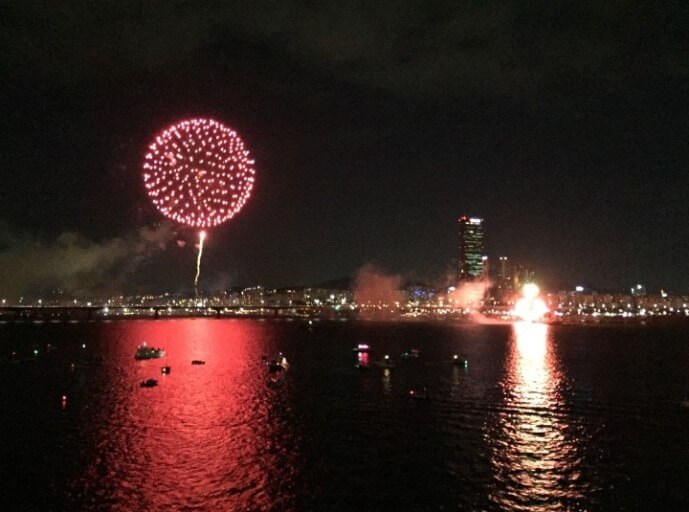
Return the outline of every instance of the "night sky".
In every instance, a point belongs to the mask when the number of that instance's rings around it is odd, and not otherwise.
[[[487,252],[493,258],[504,255],[536,269],[539,281],[554,288],[584,283],[600,288],[623,289],[638,281],[677,292],[689,292],[689,4],[685,1],[472,2],[468,1],[328,2],[213,2],[64,2],[12,1],[0,9],[1,120],[0,213],[0,280],[10,292],[37,286],[27,276],[58,248],[98,263],[64,279],[44,274],[44,282],[75,289],[189,291],[194,272],[193,229],[178,227],[174,236],[147,198],[141,179],[141,161],[149,139],[160,129],[181,118],[200,115],[214,117],[238,130],[256,159],[257,187],[245,209],[231,223],[211,231],[204,257],[203,287],[208,290],[237,285],[305,285],[353,274],[363,265],[372,262],[385,271],[439,283],[456,265],[459,214],[485,217]],[[165,250],[139,245],[142,227],[165,230]],[[9,262],[29,270],[8,270]]]

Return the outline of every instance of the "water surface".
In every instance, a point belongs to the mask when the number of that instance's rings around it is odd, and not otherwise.
[[[0,377],[3,501],[12,510],[360,510],[668,510],[689,508],[689,412],[678,405],[689,392],[689,330],[685,327],[546,326],[541,324],[487,325],[436,323],[315,322],[311,327],[301,320],[183,319],[80,323],[0,324]],[[283,352],[291,363],[280,382],[271,384],[261,355]],[[167,349],[162,360],[134,361],[135,347],[143,341]],[[354,345],[367,342],[374,347],[368,370],[355,369]],[[383,370],[371,364],[388,352],[398,362],[397,368]],[[422,357],[402,362],[398,354],[414,347]],[[139,388],[139,381],[153,377],[160,381],[156,388]],[[408,391],[425,389],[428,400],[412,400]],[[453,353],[468,361],[468,366],[451,364]],[[160,374],[161,365],[171,365],[171,375]],[[190,365],[193,358],[207,361],[205,365]]]

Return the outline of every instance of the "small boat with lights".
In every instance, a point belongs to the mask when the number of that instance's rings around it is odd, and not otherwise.
[[[158,382],[156,379],[151,378],[143,381],[140,383],[140,387],[148,387],[148,388],[157,386]]]
[[[460,358],[459,356],[455,354],[452,359],[452,363],[453,365],[458,366],[468,367],[468,360],[464,358]]]
[[[163,366],[161,369],[161,373],[164,374],[170,374],[171,370],[171,367],[169,366]]]
[[[277,373],[288,369],[289,364],[286,358],[281,352],[278,357],[278,358],[270,360],[266,363],[268,367],[269,373]]]
[[[423,388],[414,389],[410,389],[409,394],[410,398],[414,399],[415,400],[425,400],[429,399],[427,391],[425,387],[421,387]]]
[[[145,342],[140,346],[138,347],[134,357],[135,359],[140,360],[160,358],[165,355],[165,350],[161,348],[156,348],[148,347]]]
[[[375,364],[380,368],[387,369],[392,369],[396,368],[396,365],[392,359],[390,359],[390,356],[386,354],[382,360],[378,361],[377,360]]]
[[[371,352],[371,347],[367,344],[358,344],[356,348],[355,346],[353,350],[356,353],[367,353]]]
[[[411,349],[406,351],[401,354],[401,358],[406,360],[413,359],[418,359],[420,356],[420,351],[417,349]]]

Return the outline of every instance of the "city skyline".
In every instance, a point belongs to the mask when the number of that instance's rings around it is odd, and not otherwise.
[[[201,285],[213,289],[235,284],[308,285],[352,274],[370,262],[389,272],[433,281],[456,268],[456,216],[464,211],[488,220],[487,255],[506,255],[539,271],[539,279],[553,288],[583,282],[599,288],[622,289],[640,281],[652,289],[688,290],[689,214],[686,204],[689,125],[683,111],[685,93],[679,45],[687,19],[672,6],[652,6],[644,17],[627,5],[611,12],[594,3],[553,10],[511,5],[497,12],[437,6],[419,17],[415,7],[371,12],[351,6],[292,6],[298,22],[287,22],[279,9],[197,7],[192,14],[177,5],[163,5],[143,17],[122,2],[105,16],[72,6],[38,8],[30,2],[9,7],[2,56],[6,76],[0,94],[7,116],[3,118],[0,218],[0,262],[7,282],[36,269],[50,269],[45,260],[65,245],[89,262],[124,242],[138,244],[140,229],[154,230],[161,219],[140,183],[141,163],[148,141],[164,126],[190,116],[214,117],[241,133],[255,158],[258,180],[253,198],[238,218],[209,234]],[[97,276],[100,281],[173,290],[194,262],[195,231],[173,228],[166,249],[146,258],[131,252]],[[137,45],[111,39],[128,17]],[[602,45],[619,24],[636,29]],[[571,20],[565,46],[557,29],[564,18]],[[635,39],[645,19],[666,20],[661,24],[643,24],[644,45]],[[588,19],[600,20],[594,33],[584,27]],[[521,75],[504,58],[525,64]],[[355,42],[376,41],[371,52]],[[324,23],[333,31],[310,31]],[[106,257],[89,269],[104,269]]]
[[[318,282],[300,283],[288,283],[278,286],[262,282],[240,283],[226,283],[222,286],[194,288],[193,294],[212,295],[232,289],[247,289],[257,286],[269,289],[316,288],[353,289],[357,274],[371,268],[379,275],[395,279],[400,283],[410,283],[406,287],[420,286],[441,290],[460,285],[464,282],[483,282],[488,295],[494,298],[513,293],[526,283],[537,282],[550,293],[570,291],[619,294],[628,291],[633,295],[645,295],[647,288],[660,294],[670,293],[680,296],[689,290],[676,289],[665,284],[655,287],[649,287],[644,283],[629,281],[620,287],[600,287],[583,279],[554,283],[544,280],[534,268],[499,252],[500,256],[488,255],[484,249],[487,239],[484,230],[485,219],[462,214],[458,219],[459,225],[458,248],[456,252],[456,268],[443,275],[437,271],[433,277],[420,278],[412,272],[395,274],[385,268],[367,263],[355,270],[351,275],[335,276]],[[172,293],[180,296],[191,295],[193,291],[182,282],[173,289],[157,287],[138,289],[134,287],[116,290],[101,286],[76,290],[69,287],[58,286],[17,290],[0,289],[0,297],[12,301],[22,298],[30,301],[43,297],[56,299],[61,296],[71,298],[85,296],[102,300],[120,293],[127,295],[167,294]],[[52,263],[56,268],[69,266],[80,246],[87,252],[94,250],[89,241],[76,236],[68,238],[53,254],[49,248],[40,247],[52,256]],[[146,240],[146,257],[156,250],[150,245],[167,244],[183,248],[188,244],[179,238],[173,243],[177,233],[168,225],[161,234],[146,228],[139,233],[141,240]],[[130,253],[126,250],[122,251],[122,240],[117,240],[108,250],[120,250],[125,257]],[[37,269],[36,276],[40,278],[43,274]]]
[[[459,219],[459,252],[458,281],[475,281],[486,277],[486,260],[484,244],[483,219],[476,217],[470,217],[463,214]]]
[[[689,68],[687,64],[689,3],[582,0],[576,2],[407,0],[385,2],[311,1],[85,1],[11,0],[0,5],[0,341],[0,432],[6,452],[0,498],[4,510],[302,511],[577,510],[684,510],[689,508],[689,206]]]

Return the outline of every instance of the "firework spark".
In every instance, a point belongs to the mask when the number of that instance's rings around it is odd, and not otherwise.
[[[172,125],[156,136],[145,157],[143,179],[150,199],[161,213],[172,220],[197,228],[208,228],[217,226],[232,219],[242,208],[251,195],[255,177],[254,162],[240,137],[230,128],[214,120],[201,118],[195,118]]]
[[[149,197],[158,210],[165,216],[177,222],[196,228],[211,228],[231,220],[242,208],[250,196],[254,185],[255,175],[254,163],[242,140],[234,130],[212,119],[194,118],[176,123],[158,134],[148,148],[143,167],[143,179]],[[194,288],[197,294],[204,240],[207,232],[200,231]]]

